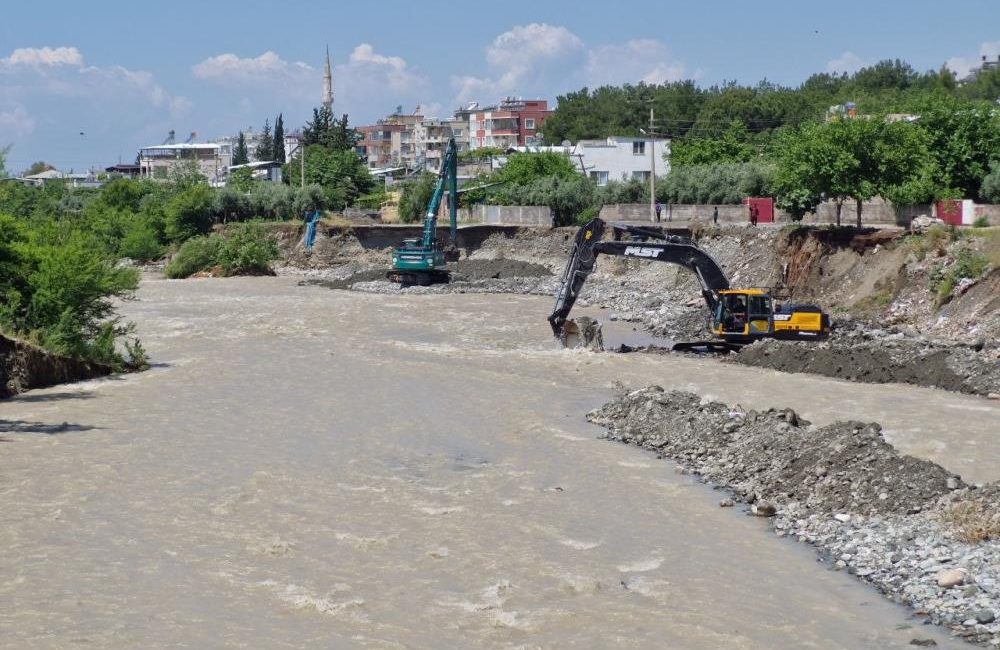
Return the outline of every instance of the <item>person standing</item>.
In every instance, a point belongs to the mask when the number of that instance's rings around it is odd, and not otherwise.
[[[713,213],[713,221],[714,225],[718,224],[719,213],[718,208],[717,206],[714,206]]]
[[[754,204],[751,204],[751,226],[757,226],[759,211],[758,207]]]
[[[656,202],[655,207],[655,216],[656,222],[660,222],[661,220],[662,205],[658,202]]]

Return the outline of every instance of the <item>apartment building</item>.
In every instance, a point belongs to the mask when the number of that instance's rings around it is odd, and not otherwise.
[[[480,108],[471,106],[455,116],[468,115],[470,136],[470,148],[495,147],[503,149],[535,145],[539,140],[538,132],[547,118],[555,111],[549,110],[547,100],[528,100],[508,97],[496,105]]]
[[[198,170],[212,183],[223,182],[228,167],[232,164],[232,145],[225,143],[189,143],[174,143],[150,146],[140,149],[138,159],[139,173],[143,178],[167,179],[171,169],[183,164],[194,162]]]

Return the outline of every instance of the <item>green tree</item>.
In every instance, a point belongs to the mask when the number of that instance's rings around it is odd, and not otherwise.
[[[886,196],[893,189],[917,178],[928,157],[924,135],[913,125],[903,122],[888,124],[880,119],[847,119],[821,124],[809,124],[784,138],[781,144],[774,184],[779,206],[797,215],[814,210],[820,201],[826,199],[835,200],[837,207],[837,224],[840,225],[842,208],[845,200],[855,200],[857,213],[857,226],[861,227],[863,202],[875,196]]]
[[[1000,159],[993,163],[990,173],[984,179],[981,188],[982,198],[991,203],[1000,203]]]
[[[272,134],[269,120],[265,120],[261,135],[255,151],[255,158],[259,161],[269,161],[274,160],[274,147],[275,143]]]
[[[672,167],[679,167],[704,164],[746,162],[758,156],[756,147],[752,144],[750,134],[742,122],[734,121],[719,137],[709,138],[686,138],[672,143],[669,159]]]
[[[280,112],[275,121],[273,140],[273,144],[272,159],[280,163],[284,163],[286,159],[286,152],[284,140],[285,136],[284,131],[283,116]]]
[[[8,174],[5,166],[7,154],[9,153],[11,146],[7,145],[0,148],[0,178],[5,178]]]
[[[255,183],[253,176],[253,171],[247,166],[242,168],[233,170],[228,176],[226,182],[226,186],[240,192],[249,192]]]
[[[27,168],[24,173],[25,176],[30,176],[42,173],[43,172],[54,169],[53,166],[43,161],[36,161]]]
[[[408,180],[404,182],[399,204],[399,216],[401,221],[405,223],[414,223],[422,220],[432,196],[437,182],[437,176],[430,173],[422,173],[417,178]]]
[[[212,228],[212,218],[215,211],[213,191],[206,184],[198,184],[180,192],[170,199],[165,207],[165,235],[168,240],[175,243],[179,243],[191,237],[201,234],[207,234]]]
[[[515,187],[521,185],[526,185],[540,179],[555,176],[565,179],[577,176],[577,171],[567,156],[558,153],[548,152],[538,153],[515,153],[508,155],[506,163],[496,175],[495,181],[504,183],[504,187]]]
[[[249,160],[248,150],[244,134],[241,130],[238,134],[237,142],[234,148],[232,159],[232,166],[247,164]]]
[[[335,150],[315,143],[305,149],[305,180],[307,184],[322,186],[328,208],[342,209],[353,202],[359,195],[369,193],[374,186],[374,182],[367,168],[353,150]],[[301,165],[299,158],[303,152],[299,152],[294,160],[285,166],[286,176],[292,186],[301,185]]]

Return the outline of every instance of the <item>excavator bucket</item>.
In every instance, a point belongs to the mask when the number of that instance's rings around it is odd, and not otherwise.
[[[566,348],[582,348],[594,351],[604,351],[602,329],[600,321],[584,316],[576,319],[568,319],[563,325],[560,340]]]

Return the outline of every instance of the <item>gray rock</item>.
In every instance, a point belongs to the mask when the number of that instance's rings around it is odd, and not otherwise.
[[[968,576],[964,569],[956,568],[958,569],[947,569],[937,572],[936,579],[938,586],[946,589],[958,586],[964,584]]]

